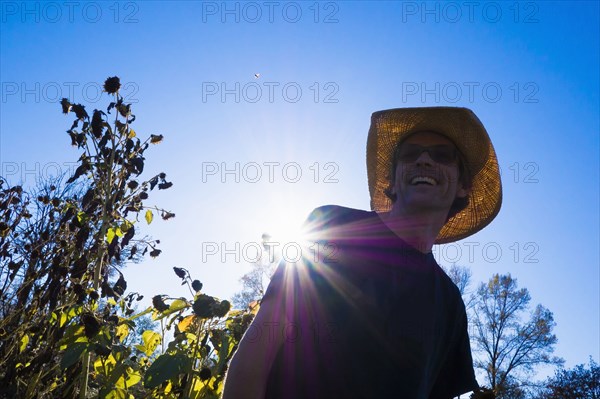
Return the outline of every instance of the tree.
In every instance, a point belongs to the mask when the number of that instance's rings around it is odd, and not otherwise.
[[[468,267],[452,264],[451,268],[441,267],[444,271],[450,278],[455,284],[459,290],[465,304],[467,310],[471,308],[473,303],[473,297],[468,290],[471,283],[472,273]]]
[[[266,232],[262,237],[262,251],[256,262],[252,263],[252,270],[241,277],[240,281],[242,284],[242,290],[234,294],[232,301],[235,308],[240,309],[248,309],[252,303],[260,301],[264,295],[269,282],[274,272],[277,265],[279,256],[275,252],[273,246],[269,245],[270,237]]]
[[[548,378],[546,382],[546,387],[536,397],[536,399],[600,399],[600,366],[590,358],[589,363],[589,369],[582,364],[568,370],[562,369],[558,370],[553,377]]]
[[[474,350],[479,356],[474,362],[476,367],[484,370],[489,385],[498,398],[512,398],[515,394],[521,395],[520,385],[527,385],[525,377],[532,372],[535,366],[543,364],[552,365],[559,365],[563,363],[562,359],[551,356],[558,338],[552,333],[555,324],[552,313],[541,305],[537,305],[530,315],[529,320],[522,322],[521,314],[529,309],[530,295],[526,288],[518,289],[517,281],[509,275],[501,275],[495,274],[487,284],[482,283],[475,294],[471,322],[474,328],[471,337]]]

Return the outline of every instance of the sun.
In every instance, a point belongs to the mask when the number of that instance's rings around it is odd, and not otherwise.
[[[263,227],[264,233],[268,234],[268,239],[281,249],[285,246],[296,245],[304,245],[306,240],[303,228],[303,224],[308,214],[307,210],[300,204],[291,201],[286,203],[276,205],[270,208],[269,215],[266,219]]]
[[[270,240],[275,242],[282,246],[291,243],[299,243],[303,241],[302,218],[298,219],[297,217],[290,215],[281,215],[278,218],[273,220],[269,225],[265,227],[265,233],[269,235]]]

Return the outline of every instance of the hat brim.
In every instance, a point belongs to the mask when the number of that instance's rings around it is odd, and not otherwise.
[[[402,108],[373,112],[367,143],[367,167],[369,190],[371,198],[371,209],[377,212],[387,212],[392,208],[392,201],[384,194],[390,183],[390,167],[397,144],[411,134],[420,131],[432,131],[444,135],[454,143],[463,156],[472,179],[468,206],[448,220],[442,228],[434,243],[439,244],[453,242],[467,237],[477,232],[489,224],[499,212],[502,200],[502,190],[497,157],[489,136],[482,123],[472,111],[466,108],[454,107],[422,107],[418,108]]]

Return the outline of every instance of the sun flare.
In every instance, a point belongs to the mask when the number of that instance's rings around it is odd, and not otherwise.
[[[268,234],[270,241],[276,242],[281,246],[290,243],[299,243],[304,240],[302,226],[302,222],[297,220],[299,219],[290,215],[285,217],[281,217],[276,220],[273,220],[265,230],[265,233]]]
[[[305,245],[306,238],[303,229],[303,223],[309,213],[303,207],[295,203],[291,202],[283,206],[278,206],[271,208],[268,220],[265,220],[264,231],[269,236],[268,239],[276,244],[280,249],[287,245]]]

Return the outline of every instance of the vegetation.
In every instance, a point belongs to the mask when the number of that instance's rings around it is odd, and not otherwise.
[[[128,291],[121,268],[129,263],[160,255],[159,241],[141,235],[140,223],[150,225],[156,219],[171,220],[176,214],[148,203],[151,194],[172,188],[163,171],[143,178],[147,150],[164,139],[159,133],[142,140],[132,126],[136,118],[119,93],[120,83],[118,76],[105,80],[104,90],[114,98],[105,111],[95,109],[90,117],[83,105],[61,100],[63,114],[76,116],[68,132],[71,142],[81,153],[75,173],[67,179],[47,180],[31,191],[0,179],[0,397],[37,398],[219,398],[227,366],[244,332],[252,320],[277,262],[267,236],[263,237],[264,254],[250,272],[242,278],[243,290],[234,297],[234,304],[244,310],[231,310],[230,302],[206,294],[203,285],[184,268],[174,267],[173,272],[189,290],[189,297],[173,298],[159,294],[152,297],[152,306],[137,311],[141,295]],[[541,305],[529,310],[530,294],[509,275],[495,275],[473,293],[467,292],[471,276],[469,269],[454,266],[447,272],[458,285],[470,315],[472,347],[475,352],[476,366],[485,372],[487,387],[473,393],[472,398],[522,398],[549,399],[600,398],[600,367],[590,359],[589,369],[581,365],[569,370],[560,369],[538,389],[528,389],[527,377],[540,364],[561,365],[562,359],[551,356],[557,341],[552,313]]]
[[[522,312],[527,311],[531,296],[526,288],[518,288],[517,281],[509,275],[496,274],[487,283],[482,283],[478,288],[472,314],[473,334],[471,338],[474,344],[474,350],[481,355],[475,362],[475,366],[484,371],[490,386],[499,398],[515,398],[521,394],[513,390],[516,384],[525,385],[525,377],[538,365],[544,364],[553,365],[561,365],[564,360],[551,356],[558,338],[552,332],[555,325],[552,313],[541,305],[535,307],[527,321],[523,322],[520,317]]]
[[[71,104],[67,98],[61,101],[63,113],[76,116],[68,132],[72,145],[81,151],[76,172],[63,184],[50,184],[30,195],[20,186],[11,186],[0,178],[0,358],[0,396],[25,398],[68,397],[130,398],[135,397],[180,398],[215,398],[219,396],[227,364],[253,315],[245,311],[231,312],[229,301],[222,301],[204,293],[202,284],[182,268],[174,268],[175,273],[190,289],[190,298],[171,298],[161,295],[154,296],[151,307],[136,313],[134,304],[143,298],[138,294],[127,292],[127,283],[119,268],[128,262],[161,255],[160,241],[139,237],[139,223],[151,223],[158,216],[167,221],[175,216],[172,212],[147,203],[152,191],[169,189],[172,185],[163,172],[141,179],[145,164],[145,154],[149,147],[162,141],[163,135],[153,135],[142,141],[131,126],[135,119],[130,104],[125,104],[119,90],[121,85],[118,76],[105,80],[104,90],[114,98],[105,111],[94,109],[91,118],[82,104]],[[147,324],[147,315],[162,325],[161,334],[150,328],[135,336],[136,324]],[[173,330],[172,341],[166,342],[165,330]]]
[[[544,386],[535,397],[535,399],[600,399],[600,366],[590,358],[588,369],[582,364],[578,365],[571,369],[558,369],[553,377],[548,378]]]

